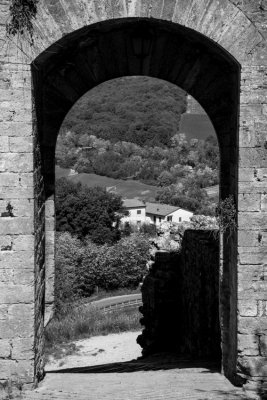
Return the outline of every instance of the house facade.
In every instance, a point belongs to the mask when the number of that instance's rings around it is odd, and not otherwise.
[[[178,223],[190,221],[190,219],[193,215],[193,213],[189,211],[176,207],[164,204],[144,202],[134,199],[126,199],[122,201],[124,206],[128,212],[128,216],[123,217],[121,221],[122,225],[123,224],[127,223],[140,225],[146,223],[154,224],[159,225],[163,222],[171,222]]]
[[[121,219],[121,223],[123,224],[127,223],[140,225],[145,223],[146,221],[146,204],[136,199],[124,199],[123,201],[123,205],[126,209],[128,211],[128,215],[124,217]]]
[[[146,203],[146,221],[155,225],[159,225],[163,222],[173,222],[175,223],[188,222],[193,215],[193,213],[189,211],[173,206],[164,204],[154,203]]]

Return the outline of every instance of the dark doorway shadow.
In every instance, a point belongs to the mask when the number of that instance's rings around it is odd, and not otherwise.
[[[170,353],[158,353],[145,357],[141,357],[135,360],[124,362],[118,362],[93,366],[78,367],[47,371],[46,373],[74,373],[81,374],[86,373],[90,374],[99,373],[128,373],[140,371],[155,371],[162,370],[183,369],[198,368],[203,369],[202,373],[216,373],[220,372],[220,363],[215,361],[207,360],[195,360]]]

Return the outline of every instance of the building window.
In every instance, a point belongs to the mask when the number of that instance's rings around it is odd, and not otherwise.
[[[137,210],[137,214],[141,214],[141,210]]]
[[[179,218],[179,222],[182,222],[182,218],[180,216]]]
[[[162,218],[160,216],[159,219],[159,223],[161,223]]]
[[[168,216],[167,219],[168,222],[172,222],[172,216]]]
[[[156,225],[156,216],[154,216],[154,222]]]

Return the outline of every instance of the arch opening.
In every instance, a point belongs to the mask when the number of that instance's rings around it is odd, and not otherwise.
[[[82,29],[64,37],[39,56],[32,65],[34,88],[36,119],[36,151],[35,158],[36,178],[41,184],[39,209],[43,210],[45,204],[45,224],[38,245],[45,249],[46,265],[46,273],[49,278],[54,266],[54,233],[55,149],[59,129],[67,113],[79,98],[85,93],[102,82],[124,76],[143,75],[158,78],[172,83],[182,88],[196,99],[208,114],[215,128],[220,149],[220,198],[224,199],[230,195],[237,197],[238,131],[240,66],[230,55],[219,46],[199,33],[173,23],[156,20],[139,18],[135,19],[114,20],[96,24]],[[237,289],[236,272],[236,256],[237,239],[235,233],[230,237],[221,240],[221,293],[220,304],[222,335],[223,367],[226,375],[234,380],[235,369],[236,338],[236,293]],[[48,306],[52,307],[53,296],[52,292],[46,294]],[[44,214],[39,212],[39,218],[43,220]]]

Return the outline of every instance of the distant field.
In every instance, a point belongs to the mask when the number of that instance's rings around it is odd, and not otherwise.
[[[85,174],[85,173],[69,176],[70,170],[56,167],[56,178],[66,177],[67,178],[74,182],[80,182],[85,185],[89,187],[99,186],[110,189],[118,194],[123,198],[137,198],[146,201],[154,201],[157,190],[157,187],[149,185],[144,184],[138,181],[130,180],[118,180],[111,178],[94,174]],[[219,193],[219,185],[206,188],[208,196],[218,201]]]
[[[214,185],[216,186],[213,186],[206,188],[205,189],[207,193],[210,198],[214,198],[217,202],[219,198],[219,185]]]
[[[69,176],[69,170],[56,167],[56,178],[65,177],[69,179],[74,182],[80,182],[85,185],[89,187],[99,186],[104,188],[110,189],[118,194],[124,198],[138,198],[142,200],[149,201],[154,201],[157,189],[157,187],[149,185],[144,184],[138,181],[130,180],[118,180],[111,178],[94,174],[88,174],[84,173],[72,176]]]
[[[195,138],[205,140],[208,136],[213,135],[211,136],[216,136],[216,134],[213,126],[208,116],[207,115],[197,114],[192,114],[186,113],[181,116],[180,132],[185,133],[187,137],[188,140]]]

